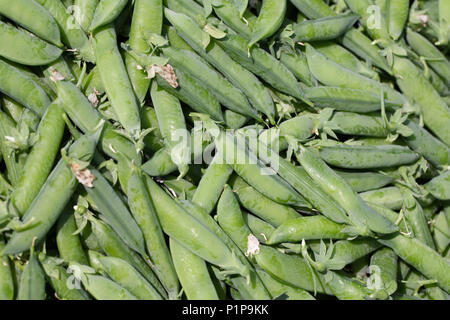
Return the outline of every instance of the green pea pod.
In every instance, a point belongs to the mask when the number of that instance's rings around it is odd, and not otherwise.
[[[265,167],[253,152],[246,147],[245,137],[226,132],[221,132],[216,142],[216,146],[223,156],[226,163],[233,167],[236,173],[244,179],[248,183],[258,191],[272,200],[281,204],[294,205],[301,207],[307,207],[309,206],[301,195],[294,190],[289,184],[274,172],[274,169]]]
[[[151,202],[147,191],[142,173],[137,169],[133,169],[128,182],[128,201],[131,211],[142,231],[145,240],[146,248],[153,265],[153,269],[168,293],[170,298],[173,299],[177,296],[179,289],[178,281],[171,257],[165,241],[163,233],[154,208]]]
[[[300,289],[283,283],[277,280],[266,272],[262,270],[258,269],[257,271],[258,275],[262,280],[264,284],[268,289],[273,297],[281,297],[285,295],[287,296],[287,300],[316,300],[313,296],[305,290]]]
[[[150,80],[145,72],[134,58],[127,52],[122,52],[122,57],[132,86],[135,94],[140,105],[143,105],[149,89],[150,84]]]
[[[65,211],[58,220],[57,227],[56,241],[58,249],[59,254],[62,259],[68,262],[74,262],[82,264],[87,264],[88,260],[85,252],[82,246],[79,236],[76,234],[74,234],[77,230],[76,222],[74,217],[74,213],[71,206],[68,206]]]
[[[409,148],[422,155],[430,162],[437,167],[444,167],[450,163],[450,151],[447,145],[446,145],[436,138],[424,128],[420,126],[415,122],[409,119],[405,124],[413,131],[412,135],[407,137],[403,137],[404,142],[405,141]]]
[[[424,185],[425,189],[431,193],[434,197],[440,200],[450,200],[450,171],[445,171],[445,172],[438,176],[433,179],[429,182]]]
[[[162,137],[154,108],[145,106],[141,110],[141,115],[142,125],[143,129],[147,129],[154,128],[144,139],[144,143],[145,145],[144,150],[153,153],[164,147],[164,142]]]
[[[24,215],[22,220],[24,224],[31,223],[36,224],[33,228],[22,231],[17,231],[13,233],[4,250],[4,254],[14,254],[22,252],[30,248],[34,238],[38,242],[43,239],[61,214],[70,199],[78,184],[74,172],[62,158],[50,174],[40,191]],[[70,148],[68,153],[69,157],[83,161],[89,162],[93,156],[98,138],[96,134],[81,136]]]
[[[216,290],[208,271],[205,261],[190,251],[185,248],[176,241],[170,238],[170,250],[177,274],[185,294],[188,300],[218,300],[219,298]]]
[[[38,138],[27,158],[22,174],[11,196],[12,204],[22,216],[28,209],[41,188],[44,184],[52,168],[57,155],[64,131],[65,125],[62,115],[63,111],[59,100],[55,100],[48,108],[41,121],[37,132]]]
[[[41,38],[59,47],[61,46],[60,31],[57,24],[49,12],[38,3],[32,0],[18,0],[13,2],[6,0],[2,0],[0,3],[0,13],[32,32]]]
[[[346,226],[341,224],[336,223],[323,216],[313,216],[311,217],[301,217],[289,220],[282,224],[273,232],[268,241],[267,244],[271,245],[286,242],[301,242],[304,238],[305,240],[324,239],[345,239],[353,236],[345,231]]]
[[[181,198],[185,197],[187,201],[188,200],[192,200],[197,188],[195,185],[188,181],[184,179],[170,179],[168,180],[164,180],[164,185],[174,191]]]
[[[85,32],[88,32],[93,18],[94,16],[95,10],[99,2],[99,0],[74,0],[73,3],[75,9],[76,7],[75,15],[79,24]]]
[[[177,170],[177,166],[172,160],[171,153],[169,148],[166,147],[159,150],[154,154],[152,158],[142,165],[142,170],[147,174],[153,177],[158,177],[165,176],[172,173]]]
[[[0,79],[0,92],[4,93],[22,105],[34,111],[37,115],[42,116],[47,108],[51,103],[50,99],[44,89],[26,72],[0,58],[0,72],[2,76]]]
[[[218,40],[217,44],[222,47],[229,56],[245,68],[259,77],[281,92],[291,95],[299,99],[304,99],[300,86],[296,80],[295,76],[281,62],[264,50],[259,48],[254,47],[248,50],[248,41],[244,38],[237,35],[232,35],[228,34],[225,38]]]
[[[442,211],[434,217],[433,222],[434,220],[434,227],[433,236],[434,242],[439,253],[444,253],[450,243],[450,223],[449,214],[444,211]]]
[[[13,272],[11,267],[11,263],[7,255],[2,255],[0,258],[0,300],[14,300],[14,287]],[[2,252],[5,245],[2,238],[0,241],[0,249]]]
[[[450,122],[450,111],[444,100],[442,99],[422,73],[412,62],[405,58],[395,57],[393,68],[397,81],[398,85],[406,97],[416,102],[416,104],[420,107],[425,125],[438,137],[446,144],[450,146],[450,132],[446,129]]]
[[[78,24],[75,18],[70,14],[70,10],[65,7],[60,1],[54,0],[35,0],[51,13],[58,25],[61,31],[61,39],[65,45],[70,48],[75,49],[81,58],[89,62],[95,62],[95,58],[91,42],[90,41],[82,29]]]
[[[58,96],[64,108],[64,110],[75,124],[78,127],[84,132],[88,132],[96,130],[101,124],[103,120],[100,114],[93,106],[76,85],[67,81],[58,81],[56,84]],[[134,160],[137,165],[141,160],[133,143],[115,131],[115,128],[108,122],[106,122],[102,131],[99,141],[99,146],[103,152],[113,158],[117,158],[117,153],[119,152]]]
[[[164,232],[191,251],[210,263],[217,265],[224,269],[229,274],[239,274],[245,277],[248,275],[248,268],[242,264],[233,252],[226,246],[224,242],[181,207],[168,195],[151,179],[147,177],[146,183],[154,206]]]
[[[251,25],[243,20],[241,15],[238,10],[233,4],[230,0],[216,0],[212,2],[214,12],[222,21],[236,32],[248,39],[252,38],[252,30]],[[247,16],[247,22],[249,19]]]
[[[406,147],[393,145],[377,146],[361,146],[338,145],[332,146],[321,147],[319,150],[321,158],[328,164],[337,167],[347,169],[370,169],[392,167],[396,167],[413,163],[420,157],[417,154]]]
[[[114,21],[118,18],[120,14],[128,3],[128,0],[100,0],[97,6],[88,31],[93,31],[100,27],[104,26]]]
[[[89,300],[90,298],[88,294],[82,289],[76,287],[75,279],[67,271],[60,263],[58,259],[50,256],[46,256],[42,253],[39,254],[39,259],[45,272],[46,278],[53,289],[58,299],[67,300]]]
[[[439,0],[439,25],[440,23],[439,32],[439,44],[445,45],[449,43],[450,37],[450,16],[449,12],[450,7],[448,2],[443,0]]]
[[[177,77],[178,86],[175,90],[168,82],[158,75],[156,77],[159,86],[169,93],[173,95],[191,107],[196,112],[208,114],[213,119],[217,121],[223,121],[223,116],[220,105],[216,98],[194,78],[190,75],[179,70],[180,69],[175,69],[175,73]]]
[[[385,18],[384,6],[379,5],[376,7],[372,7],[374,1],[368,0],[346,0],[346,4],[349,6],[352,11],[360,16],[360,20],[366,31],[373,40],[376,40],[380,39],[385,40],[389,39],[388,26],[387,22]]]
[[[250,48],[258,42],[271,36],[280,28],[285,17],[287,5],[287,0],[264,0],[256,22],[253,30],[251,39],[247,47]]]
[[[103,276],[87,274],[82,278],[85,289],[97,300],[136,300],[139,299],[127,290],[115,282]]]
[[[330,288],[331,292],[340,300],[366,300],[373,293],[369,289],[364,286],[358,281],[351,279],[347,275],[336,272],[333,273],[329,272],[324,276],[326,285]]]
[[[258,79],[254,75],[230,58],[213,39],[210,39],[209,44],[205,47],[204,39],[206,39],[210,36],[202,30],[192,19],[185,15],[174,12],[166,8],[165,13],[166,18],[170,21],[182,38],[198,53],[228,78],[235,86],[243,91],[248,97],[254,108],[263,113],[268,117],[271,123],[274,123],[275,111],[273,102],[268,91]]]
[[[333,16],[319,19],[315,20],[310,20],[295,24],[294,23],[293,29],[295,33],[295,41],[299,42],[308,41],[323,41],[335,39],[342,35],[357,21],[358,17],[352,14],[344,14],[346,15]]]
[[[112,25],[106,25],[105,27],[97,28],[94,34],[94,49],[97,62],[103,84],[113,109],[118,117],[120,122],[123,126],[132,136],[137,137],[141,128],[139,108],[136,98],[122,59],[117,46],[117,39],[115,30]]]
[[[388,248],[381,248],[375,252],[372,256],[370,260],[370,265],[371,271],[375,271],[375,273],[380,277],[381,283],[381,288],[377,288],[375,289],[386,291],[387,295],[391,295],[398,289],[397,280],[398,258],[396,254],[392,250]],[[375,266],[379,270],[374,270]]]
[[[20,282],[17,296],[17,300],[45,300],[46,296],[45,287],[46,280],[44,271],[36,255],[33,250],[30,250],[30,257],[24,268],[23,272],[20,278]]]
[[[400,258],[419,271],[429,279],[437,280],[438,287],[440,287],[448,293],[450,290],[450,262],[445,258],[441,256],[435,251],[419,240],[413,238],[409,238],[403,235],[397,233],[392,235],[384,237],[378,241],[382,244],[391,248]]]
[[[260,242],[265,243],[267,240],[276,229],[272,225],[257,217],[251,214],[249,214],[245,212],[243,212],[243,218],[245,222],[248,226],[251,231],[251,233],[255,235],[255,237],[257,237]]]
[[[188,138],[185,136],[186,132],[186,125],[184,115],[181,108],[181,105],[178,99],[163,89],[154,81],[151,88],[151,95],[158,121],[161,132],[168,147],[172,161],[176,164],[179,170],[180,174],[179,178],[181,178],[188,172],[190,159],[189,145]]]
[[[362,192],[380,189],[394,182],[394,178],[384,174],[375,172],[367,172],[355,171],[335,170],[335,172],[345,179],[355,192]]]
[[[242,128],[249,120],[249,118],[239,113],[229,110],[225,110],[224,113],[224,119],[225,123],[230,129],[234,129],[236,130]]]
[[[307,1],[299,0],[290,0],[293,5],[301,12],[311,19],[317,19],[323,17],[335,15],[334,11],[322,0],[305,0]]]
[[[90,218],[93,233],[97,239],[102,250],[109,256],[119,258],[128,262],[146,278],[158,291],[162,297],[167,298],[167,294],[156,275],[153,272],[148,262],[144,260],[135,252],[130,249],[110,227],[98,219]]]
[[[303,83],[310,87],[314,86],[316,82],[310,71],[304,54],[299,52],[293,53],[282,51],[280,55],[280,60],[292,73],[299,80]]]
[[[424,37],[418,33],[415,32],[408,28],[407,33],[407,40],[409,44],[415,52],[426,59],[426,63],[444,80],[447,86],[450,86],[450,63],[445,55],[429,41]]]
[[[317,156],[311,151],[301,147],[301,151],[296,153],[298,160],[306,171],[317,184],[345,209],[351,221],[359,230],[359,232],[365,233],[369,230],[379,233],[385,234],[395,232],[398,228],[383,216],[379,214],[367,205],[351,188],[344,179],[339,176],[330,168]]]
[[[389,33],[393,40],[398,40],[402,34],[408,19],[409,9],[409,0],[403,0],[397,1],[387,0],[387,20]]]
[[[216,97],[219,102],[229,109],[239,113],[253,117],[257,117],[255,110],[250,106],[244,94],[210,66],[207,62],[195,53],[184,50],[175,49],[171,47],[163,48],[163,52],[170,60],[170,64],[197,79],[212,95]]]
[[[240,177],[235,177],[231,183],[232,188],[243,207],[267,222],[275,226],[279,226],[287,221],[300,217],[300,215],[291,207],[277,203],[266,197],[249,185]]]
[[[190,47],[188,43],[181,38],[176,32],[174,27],[170,26],[164,26],[165,28],[165,33],[169,42],[170,46],[170,47],[175,48],[181,50],[185,50],[193,52],[195,51]]]
[[[162,300],[162,298],[155,288],[135,269],[126,261],[118,258],[110,257],[101,257],[99,258],[104,270],[112,280],[127,290],[136,297],[141,300]]]
[[[341,134],[348,135],[359,136],[382,137],[387,137],[389,132],[386,128],[382,118],[376,116],[362,115],[357,113],[345,112],[335,112],[332,117],[329,121],[337,127],[334,131]]]
[[[233,171],[231,167],[226,164],[220,163],[221,155],[217,154],[213,159],[211,163],[208,167],[199,183],[197,188],[194,194],[192,201],[202,207],[208,214],[212,212],[218,201],[223,190],[223,187],[227,182]]]
[[[57,47],[50,44],[21,30],[14,27],[12,25],[0,22],[0,55],[12,61],[26,65],[30,65],[35,66],[48,64],[54,61],[62,54],[62,50]]]

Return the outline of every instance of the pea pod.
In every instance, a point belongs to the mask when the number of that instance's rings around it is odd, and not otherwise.
[[[405,0],[396,1],[388,0],[387,3],[387,19],[389,34],[394,40],[398,40],[402,34],[404,30],[406,23],[408,19],[409,9],[409,1]]]
[[[351,186],[354,191],[358,192],[362,192],[380,189],[394,182],[395,179],[385,174],[374,172],[365,172],[349,170],[335,170],[339,175],[345,179],[347,183]]]
[[[442,211],[434,217],[433,222],[434,220],[434,227],[433,236],[434,242],[439,253],[444,253],[450,243],[450,223],[449,214],[444,211]]]
[[[13,272],[11,267],[11,263],[7,255],[2,255],[0,258],[0,300],[14,300],[14,289]],[[2,252],[5,245],[2,238],[0,244],[0,249]]]
[[[319,150],[321,158],[330,165],[347,169],[369,169],[389,167],[394,167],[413,163],[414,161],[418,160],[418,156],[416,153],[405,147],[393,145],[377,146],[359,146],[338,145],[334,146],[321,147]]]
[[[438,176],[433,179],[429,182],[424,185],[427,191],[428,191],[436,198],[442,200],[450,200],[450,171],[445,171],[445,172]]]
[[[127,290],[115,282],[103,276],[87,274],[83,278],[83,284],[85,288],[95,299],[100,300],[136,300],[139,299]]]
[[[264,284],[268,289],[273,297],[277,297],[281,296],[286,295],[288,300],[316,300],[313,296],[305,290],[300,289],[283,283],[277,280],[271,276],[266,272],[258,269],[257,271],[258,275],[262,280]]]
[[[106,25],[112,22],[118,18],[120,14],[127,4],[129,0],[121,0],[117,1],[111,0],[100,0],[97,6],[89,28],[91,32],[98,28]]]
[[[134,137],[138,135],[141,128],[139,108],[135,95],[117,46],[117,42],[116,33],[112,25],[108,25],[104,27],[97,28],[94,34],[94,49],[98,67],[107,94],[113,108],[118,117],[120,122],[127,131]]]
[[[19,232],[17,231],[13,233],[11,238],[4,249],[4,254],[14,254],[22,252],[30,248],[34,238],[38,242],[43,239],[60,215],[70,199],[77,186],[77,181],[71,168],[61,159],[51,173],[42,187],[40,191],[22,218],[24,224],[31,222],[36,224],[33,228]],[[96,136],[90,135],[86,135],[78,139],[69,149],[69,156],[78,159],[89,162],[93,156],[97,140]]]
[[[397,280],[398,258],[396,254],[392,250],[388,248],[381,248],[375,252],[372,256],[370,260],[370,268],[380,277],[381,283],[381,288],[375,288],[378,290],[383,290],[387,295],[391,295],[398,289]],[[374,268],[379,268],[375,272]]]
[[[314,86],[316,81],[309,70],[307,63],[306,58],[303,53],[297,51],[293,53],[281,51],[280,56],[280,62],[284,64],[294,75],[298,79],[303,83],[310,87]]]
[[[45,287],[45,274],[43,269],[34,251],[35,250],[30,250],[30,257],[24,268],[23,272],[20,279],[20,283],[17,296],[17,300],[45,300],[46,296]]]
[[[35,0],[51,13],[58,25],[61,32],[61,39],[64,44],[70,48],[75,49],[80,56],[80,57],[89,62],[94,62],[95,58],[91,42],[90,41],[82,29],[78,24],[75,18],[70,14],[68,9],[59,1],[53,0]]]
[[[98,4],[99,0],[74,0],[73,3],[77,11],[75,14],[77,21],[82,28],[85,32],[89,31],[89,27],[91,23],[94,16],[96,7]]]
[[[0,58],[0,73],[3,75],[0,79],[0,92],[4,93],[19,103],[35,112],[38,116],[43,116],[47,108],[51,103],[50,99],[44,89],[26,72]],[[17,86],[18,82],[22,85]]]
[[[259,41],[269,37],[275,33],[281,26],[285,16],[286,12],[287,4],[287,0],[264,0],[256,22],[253,29],[251,39],[248,45],[249,49]]]
[[[335,39],[342,35],[357,21],[358,17],[352,14],[347,14],[345,15],[333,16],[319,19],[315,20],[308,20],[294,25],[293,29],[295,33],[295,41],[323,41]]]
[[[57,46],[61,46],[60,31],[57,24],[50,13],[37,2],[30,0],[20,0],[12,2],[7,0],[2,0],[0,3],[0,14],[2,14],[28,30],[34,33],[41,38]]]
[[[205,48],[202,39],[209,36],[204,32],[198,26],[192,19],[185,15],[176,13],[166,8],[165,13],[166,17],[185,41],[198,53],[227,77],[233,84],[244,92],[248,97],[253,106],[259,111],[266,114],[272,124],[274,122],[275,112],[273,102],[268,91],[257,78],[229,57],[214,40],[210,39],[209,45]]]
[[[185,294],[189,300],[219,300],[218,295],[210,276],[205,261],[188,250],[170,237],[170,249],[176,270]]]

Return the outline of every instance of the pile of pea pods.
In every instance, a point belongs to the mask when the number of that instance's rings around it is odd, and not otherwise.
[[[450,292],[450,0],[4,0],[0,2],[0,299],[9,300],[230,300],[423,300],[448,300]]]

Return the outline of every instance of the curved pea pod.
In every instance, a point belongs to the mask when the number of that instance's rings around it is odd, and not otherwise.
[[[132,86],[137,99],[141,106],[143,105],[149,89],[151,80],[148,77],[145,72],[132,55],[127,52],[122,52],[122,57]]]
[[[142,165],[142,170],[147,174],[153,177],[165,176],[177,170],[177,165],[172,161],[171,156],[170,150],[166,147],[159,150],[154,154],[152,158]]]
[[[354,89],[369,91],[380,97],[381,91],[383,88],[386,99],[393,102],[401,105],[405,103],[405,99],[400,94],[390,87],[384,86],[381,83],[369,78],[365,77],[342,66],[331,60],[316,50],[310,45],[306,44],[306,53],[308,64],[313,75],[318,81],[328,86],[333,86]]]
[[[322,0],[290,0],[293,5],[301,12],[311,19],[317,19],[323,17],[335,15],[335,12]]]
[[[275,230],[270,237],[267,243],[270,245],[286,242],[301,242],[304,238],[305,240],[324,239],[345,239],[352,236],[351,232],[346,232],[346,225],[336,223],[323,216],[312,216],[310,217],[300,217],[286,221]]]
[[[198,16],[202,16],[202,17],[206,15],[205,10],[200,3],[196,3],[199,1],[189,0],[164,0],[164,5],[171,10],[172,10],[176,12],[184,14],[190,17],[195,20],[196,20]],[[210,4],[213,5],[213,3]]]
[[[387,18],[388,30],[390,35],[394,40],[398,40],[402,34],[408,19],[409,9],[409,0],[402,0],[398,1],[388,0],[387,3]]]
[[[203,59],[194,52],[166,47],[168,48],[163,48],[163,52],[170,60],[170,64],[197,79],[212,95],[216,97],[219,102],[229,109],[247,116],[257,117],[256,111],[251,107],[243,93],[235,87],[219,73],[215,70]]]
[[[75,176],[74,165],[69,166],[62,158],[50,174],[40,191],[24,215],[22,220],[24,224],[31,223],[36,224],[32,228],[21,231],[15,231],[4,250],[4,254],[14,254],[22,252],[29,249],[34,239],[38,242],[43,239],[61,214],[70,199],[78,184]],[[98,137],[94,135],[85,135],[76,140],[69,150],[69,157],[83,161],[89,162],[94,154]]]
[[[392,235],[386,236],[378,240],[380,243],[393,249],[396,254],[407,263],[419,271],[429,279],[437,280],[437,285],[448,293],[450,290],[450,262],[445,258],[441,256],[434,250],[429,247],[418,239],[410,238],[397,233]]]
[[[275,113],[275,109],[273,101],[268,91],[264,86],[257,78],[257,77],[230,58],[222,48],[211,38],[205,49],[204,37],[209,37],[192,19],[185,15],[176,13],[166,8],[165,13],[166,18],[170,21],[182,38],[198,53],[210,63],[219,71],[225,75],[235,86],[243,91],[247,96],[255,109],[265,114],[269,119],[271,123],[274,123]]]
[[[127,290],[115,282],[103,276],[98,275],[86,274],[82,279],[83,285],[88,292],[97,300],[137,300],[139,299]]]
[[[185,118],[179,100],[159,86],[156,82],[153,82],[151,89],[151,96],[157,117],[161,133],[168,147],[172,161],[176,164],[179,170],[180,174],[179,178],[182,178],[187,172],[189,168],[188,165],[190,161],[189,143],[187,133]]]
[[[436,177],[429,182],[424,185],[425,189],[429,192],[436,198],[440,200],[450,200],[450,171],[447,171]]]
[[[399,188],[395,187],[387,187],[376,190],[372,190],[361,193],[359,195],[363,200],[379,205],[383,206],[392,210],[400,210],[403,205],[403,197],[401,192]]]
[[[97,6],[89,28],[91,32],[98,28],[106,25],[116,20],[124,9],[128,2],[128,0],[100,0]]]
[[[75,283],[73,283],[71,276],[67,271],[60,263],[59,259],[49,256],[45,256],[43,253],[39,254],[39,259],[44,270],[46,278],[55,292],[58,299],[67,300],[90,300],[89,296],[84,290],[80,288],[76,288]]]
[[[50,99],[44,89],[26,72],[22,70],[2,59],[0,59],[0,72],[2,76],[0,79],[0,92],[1,92],[10,97],[24,106],[34,111],[37,115],[42,116],[47,108],[51,103]],[[20,83],[20,86],[16,85]]]
[[[320,153],[320,157],[328,164],[336,167],[348,169],[370,169],[379,168],[394,167],[413,163],[414,161],[418,160],[419,156],[408,148],[406,147],[393,145],[377,146],[359,146],[338,145],[334,146],[321,147],[319,151]]]
[[[144,150],[153,153],[159,150],[165,146],[163,138],[161,134],[156,114],[154,108],[145,106],[141,110],[141,115],[142,125],[143,129],[147,129],[154,128],[144,139],[144,143],[145,145]]]
[[[304,259],[297,255],[292,255],[284,254],[274,248],[262,245],[261,244],[259,253],[255,254],[255,259],[259,266],[270,275],[281,282],[286,283],[294,287],[303,289],[309,291],[318,291],[316,292],[332,295],[332,293],[323,281],[324,281],[321,275],[312,270]]]
[[[156,213],[145,185],[144,178],[139,169],[132,169],[131,175],[128,181],[128,202],[132,212],[143,234],[147,250],[155,272],[168,293],[170,298],[173,299],[178,295],[179,288],[178,281],[172,260],[159,222]]]
[[[69,10],[59,1],[55,0],[35,0],[48,10],[54,18],[58,25],[61,33],[61,39],[65,45],[70,48],[75,49],[81,58],[89,62],[95,62],[95,58],[91,42],[90,41],[82,29],[78,24],[75,18],[71,15]]]
[[[324,277],[326,285],[327,285],[332,293],[340,300],[365,300],[372,296],[372,290],[370,290],[359,282],[359,281],[351,279],[349,276],[340,272],[328,272]]]
[[[398,258],[394,251],[389,248],[384,247],[376,251],[372,256],[370,260],[370,265],[371,271],[378,275],[381,281],[381,285],[380,288],[376,288],[376,290],[381,290],[385,292],[389,296],[395,293],[398,287],[397,280]]]
[[[388,26],[385,15],[386,7],[386,3],[380,5],[375,9],[370,5],[373,5],[373,1],[367,0],[346,0],[346,3],[351,10],[360,16],[360,20],[366,31],[371,38],[375,40],[379,40],[380,39],[385,40],[389,39]],[[372,22],[374,14],[376,17],[376,22]]]
[[[335,39],[339,37],[345,33],[358,20],[358,16],[351,14],[344,14],[346,15],[333,16],[319,19],[315,20],[309,20],[299,23],[293,25],[293,30],[295,34],[295,41],[301,41],[299,42],[308,41],[323,41]]]
[[[301,141],[305,141],[311,137],[314,131],[315,123],[317,119],[316,115],[307,113],[309,114],[300,115],[291,119],[285,121],[280,124],[279,127],[280,132],[279,133],[281,137],[286,136],[291,136]],[[264,136],[259,135],[259,140],[264,139]]]
[[[92,21],[95,11],[97,4],[98,6],[99,0],[74,0],[73,3],[77,11],[75,12],[75,16],[77,20],[77,21],[84,31],[88,32],[89,31],[89,27]]]
[[[185,103],[192,108],[196,112],[208,114],[213,119],[217,121],[224,121],[220,104],[212,94],[194,78],[190,74],[183,72],[179,69],[175,69],[175,73],[177,77],[178,87],[174,88],[165,80],[160,75],[156,75],[158,85],[166,91]]]
[[[440,23],[439,30],[439,42],[437,42],[441,45],[447,45],[450,39],[450,7],[448,2],[443,0],[439,0],[439,25]]]
[[[215,287],[209,274],[205,261],[190,251],[185,248],[176,241],[171,238],[169,239],[170,246],[170,250],[177,274],[185,294],[188,300],[218,300],[219,298]]]
[[[317,86],[319,87],[304,88],[305,96],[317,106],[324,108],[333,108],[340,111],[359,113],[368,113],[379,110],[381,109],[380,100],[380,96],[371,91],[350,88],[325,86]],[[385,101],[386,107],[392,109],[395,107],[399,106],[399,104],[391,101]]]
[[[61,49],[46,42],[21,30],[16,28],[9,24],[0,22],[0,55],[12,61],[26,65],[36,66],[48,64],[56,60],[62,53]]]
[[[33,0],[20,0],[14,1],[2,0],[0,3],[0,13],[32,32],[41,38],[57,46],[61,46],[60,31],[57,24],[49,12],[35,1]]]
[[[316,82],[309,69],[306,58],[304,54],[300,52],[293,53],[282,51],[280,54],[280,60],[292,73],[298,79],[303,83],[310,87],[314,86]]]
[[[129,36],[129,45],[135,50],[142,52],[149,52],[150,47],[146,40],[148,33],[161,34],[163,22],[163,0],[139,0],[135,1]]]
[[[245,138],[228,132],[221,132],[216,142],[216,146],[223,156],[225,163],[233,167],[236,173],[244,179],[248,183],[258,191],[272,200],[281,204],[294,205],[301,207],[308,206],[302,196],[298,193],[271,168],[267,168],[263,164],[252,151],[245,147]]]
[[[439,95],[422,73],[412,62],[404,58],[396,57],[394,60],[393,70],[397,79],[397,83],[400,88],[406,97],[416,102],[416,104],[420,107],[425,125],[439,138],[448,145],[450,145],[450,133],[447,129],[450,123],[450,112],[449,108],[443,99]]]
[[[426,62],[445,82],[447,86],[450,86],[450,63],[447,58],[443,53],[424,37],[420,34],[408,29],[407,32],[407,40],[409,44],[417,54],[427,59]]]
[[[62,115],[63,111],[60,101],[56,100],[48,107],[41,121],[37,132],[38,138],[27,158],[27,160],[24,166],[22,175],[19,179],[11,196],[12,203],[21,216],[25,213],[45,182],[52,168],[57,155],[64,131],[65,125]]]
[[[345,179],[355,192],[362,192],[380,189],[394,182],[396,179],[385,174],[374,172],[367,172],[344,170],[335,170],[336,173]]]
[[[46,296],[45,287],[46,280],[44,271],[36,255],[33,250],[31,250],[29,259],[26,264],[21,275],[20,280],[19,288],[18,289],[17,300],[45,300]]]
[[[281,62],[264,50],[256,47],[252,47],[249,52],[248,47],[248,41],[244,38],[237,35],[228,34],[225,38],[218,40],[217,44],[222,47],[229,56],[245,68],[259,77],[276,89],[284,93],[289,94],[299,99],[304,99],[300,86],[295,77]]]
[[[2,254],[0,257],[0,300],[14,300],[14,287],[13,272],[11,267],[11,263],[8,256]],[[5,245],[2,239],[0,239],[0,250],[2,252]]]
[[[78,127],[84,132],[88,132],[96,130],[101,124],[104,121],[100,114],[93,106],[76,85],[67,81],[58,81],[56,85],[58,96],[64,108],[64,110],[75,124]],[[115,128],[108,122],[106,122],[100,136],[99,142],[99,146],[103,152],[113,158],[117,158],[117,152],[119,152],[134,160],[137,165],[141,160],[133,143],[115,131]]]
[[[153,286],[135,269],[126,261],[115,257],[101,257],[99,258],[104,270],[112,280],[127,290],[132,294],[141,300],[162,300],[161,296]]]
[[[222,268],[229,274],[239,274],[245,277],[248,275],[248,267],[242,264],[233,252],[226,246],[224,242],[180,206],[154,182],[151,178],[147,178],[146,183],[155,209],[164,232],[177,241],[182,245],[205,260]]]
[[[283,283],[277,280],[271,276],[266,272],[260,269],[257,270],[258,275],[261,279],[273,297],[287,296],[287,300],[316,300],[313,296],[305,290],[300,289]]]
[[[334,42],[328,41],[315,43],[314,42],[313,46],[316,50],[323,54],[328,58],[343,66],[348,69],[370,78],[377,79],[379,76],[375,70],[371,67],[367,66],[364,62],[360,61],[354,54],[342,46]]]
[[[348,135],[359,136],[382,137],[387,137],[388,133],[389,133],[385,126],[385,124],[381,117],[365,115],[349,112],[335,112],[330,120],[337,127],[334,131],[341,134]]]
[[[224,185],[226,184],[233,171],[233,169],[229,165],[221,163],[220,162],[222,156],[219,154],[215,156],[202,177],[194,194],[192,201],[202,207],[208,214],[212,212],[218,201],[223,190]]]
[[[442,211],[433,218],[434,224],[433,229],[434,227],[433,236],[434,242],[436,245],[437,251],[442,254],[444,253],[450,243],[450,215],[444,211]]]
[[[287,0],[264,0],[256,22],[253,27],[251,39],[248,45],[249,49],[258,42],[271,36],[280,28],[285,17],[287,5]]]
[[[276,228],[272,226],[272,225],[257,217],[244,211],[242,214],[245,222],[248,226],[251,231],[251,233],[255,235],[260,242],[265,243],[267,240],[271,235]]]
[[[422,155],[430,162],[437,167],[444,167],[450,163],[450,151],[447,145],[443,143],[438,139],[431,134],[424,128],[420,126],[415,122],[411,120],[407,120],[406,124],[413,132],[413,134],[407,137],[401,138],[405,141],[409,148]]]
[[[110,101],[113,109],[118,117],[120,122],[127,131],[133,136],[137,136],[141,128],[139,109],[140,109],[122,59],[117,46],[117,39],[115,29],[111,24],[104,27],[97,28],[94,34],[94,50],[99,70],[104,87]]]
[[[243,207],[244,207],[251,212],[274,226],[278,226],[291,219],[298,218],[300,215],[293,209],[291,207],[279,204],[264,196],[249,185],[240,177],[235,177],[231,183],[233,190]]]
[[[326,192],[345,209],[352,223],[361,233],[365,233],[369,230],[379,233],[385,234],[395,232],[398,228],[388,220],[368,206],[351,188],[344,179],[339,176],[322,160],[311,151],[301,147],[301,151],[296,153],[297,158],[310,177]]]
[[[88,264],[88,259],[85,252],[83,248],[78,234],[73,234],[78,230],[76,223],[71,206],[68,206],[65,211],[60,218],[57,223],[57,228],[56,241],[58,249],[59,254],[62,259],[68,262],[74,262],[82,264]]]

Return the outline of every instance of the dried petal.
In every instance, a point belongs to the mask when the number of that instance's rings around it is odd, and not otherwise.
[[[251,257],[259,253],[260,249],[260,244],[258,239],[252,234],[251,233],[248,237],[247,248],[247,252],[246,250],[245,256],[249,257],[249,256]]]
[[[71,168],[73,173],[79,182],[80,183],[84,186],[89,187],[87,188],[92,188],[94,187],[93,182],[95,179],[95,177],[89,169],[81,170],[80,165],[76,163],[74,163],[70,165]]]

